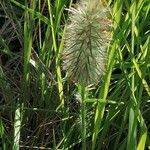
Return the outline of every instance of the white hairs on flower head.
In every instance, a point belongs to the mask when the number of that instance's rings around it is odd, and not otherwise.
[[[86,86],[90,84],[96,84],[99,80],[102,75],[105,71],[106,61],[107,56],[106,49],[110,40],[111,36],[110,28],[111,24],[110,18],[109,20],[107,16],[108,14],[108,8],[100,3],[100,0],[84,0],[86,1],[82,1],[78,4],[76,9],[74,8],[70,8],[69,22],[66,29],[65,38],[65,42],[63,54],[63,69],[67,71],[67,76],[72,80],[77,83],[78,83],[82,84]]]

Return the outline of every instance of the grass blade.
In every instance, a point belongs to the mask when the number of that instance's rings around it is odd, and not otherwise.
[[[16,108],[15,114],[14,127],[14,139],[13,150],[19,150],[20,149],[19,146],[20,139],[21,129],[21,120],[22,122],[21,115],[21,107],[19,103],[17,103]]]

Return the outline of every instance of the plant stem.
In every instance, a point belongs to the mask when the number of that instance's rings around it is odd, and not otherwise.
[[[131,105],[129,109],[129,128],[128,135],[127,150],[134,150],[136,149],[137,141],[136,135],[137,129],[137,118],[136,114],[138,113],[136,113],[137,109],[136,111],[137,107],[137,103],[135,95],[135,76],[133,73],[132,79],[131,77],[131,82],[132,94]],[[134,44],[135,44],[134,40],[134,36],[135,20],[135,7],[136,5],[137,4],[133,3],[132,16],[132,33],[131,54],[132,52],[131,56],[134,55]],[[132,71],[134,74],[134,67],[133,69],[132,67]]]
[[[86,97],[86,87],[83,85],[78,84],[80,85],[78,86],[81,97],[81,123],[82,137],[82,150],[86,150],[86,101],[85,103]]]

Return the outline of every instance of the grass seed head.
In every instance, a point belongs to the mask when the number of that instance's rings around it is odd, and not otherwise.
[[[110,31],[111,23],[110,19],[107,18],[108,13],[108,9],[107,7],[102,5],[99,0],[88,0],[81,2],[78,4],[76,9],[72,8],[68,11],[70,11],[69,23],[66,30],[65,39],[65,43],[63,55],[63,69],[67,71],[68,75],[69,78],[75,82],[86,85],[97,83],[104,72],[105,71],[106,55],[106,49],[111,36]]]

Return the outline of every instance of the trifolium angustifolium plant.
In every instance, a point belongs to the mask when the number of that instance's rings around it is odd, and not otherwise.
[[[111,22],[109,18],[107,17],[109,11],[108,7],[102,5],[104,4],[98,0],[87,0],[83,1],[80,1],[80,2],[75,9],[73,7],[69,9],[70,14],[69,15],[69,22],[66,28],[65,38],[65,42],[63,54],[63,69],[67,71],[67,76],[76,83],[82,84],[86,86],[90,84],[96,84],[99,80],[102,75],[105,71],[106,61],[107,56],[106,51],[106,49],[110,40],[111,34],[110,30],[111,28]]]

